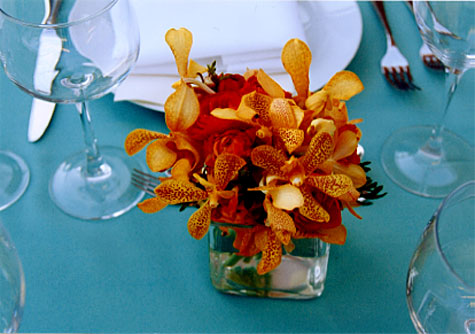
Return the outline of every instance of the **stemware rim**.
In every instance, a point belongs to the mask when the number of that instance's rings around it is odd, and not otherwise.
[[[437,250],[442,259],[442,260],[449,270],[462,284],[470,289],[475,289],[475,287],[464,280],[458,273],[451,264],[451,263],[447,258],[441,246],[439,235],[439,223],[441,211],[446,207],[448,202],[462,189],[475,186],[475,180],[471,180],[464,183],[456,188],[450,193],[446,196],[440,205],[435,214],[435,237]]]
[[[108,11],[113,7],[114,7],[119,0],[108,0],[108,2],[105,6],[91,14],[86,16],[79,19],[66,22],[56,23],[39,23],[29,22],[18,18],[7,13],[0,7],[0,15],[4,17],[8,20],[15,23],[26,27],[42,29],[57,29],[64,28],[80,24],[100,16],[104,13]]]

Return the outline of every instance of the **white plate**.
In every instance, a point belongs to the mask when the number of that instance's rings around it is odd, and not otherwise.
[[[303,24],[307,42],[312,54],[312,61],[310,69],[310,90],[314,91],[320,88],[337,72],[346,68],[355,55],[359,47],[361,41],[363,24],[360,10],[356,1],[299,1],[299,14]],[[290,78],[287,74],[281,74],[277,75],[273,74],[272,77],[281,84],[283,88],[291,92],[295,91]],[[150,104],[134,101],[130,101],[147,108],[163,111],[163,105]],[[176,80],[179,79],[177,75]]]

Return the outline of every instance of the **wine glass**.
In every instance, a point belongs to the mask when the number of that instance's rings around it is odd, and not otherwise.
[[[418,332],[423,333],[465,333],[469,334],[475,332],[475,181],[471,180],[459,187],[447,196],[429,222],[424,232],[410,263],[407,278],[407,300],[410,316]]]
[[[8,233],[0,222],[0,329],[2,333],[12,333],[18,330],[22,317],[25,300],[25,280],[21,262],[16,249]]]
[[[0,54],[7,76],[19,87],[35,97],[57,103],[71,103],[76,104],[84,134],[86,149],[71,156],[61,163],[50,181],[50,196],[57,206],[71,216],[83,219],[108,219],[122,214],[135,206],[143,198],[144,192],[134,187],[131,182],[132,169],[144,169],[139,161],[126,155],[123,148],[106,146],[99,148],[91,123],[91,117],[87,107],[87,100],[100,98],[114,89],[127,75],[136,61],[139,51],[139,32],[137,23],[127,0],[0,0]]]
[[[385,171],[396,184],[413,193],[427,197],[444,197],[453,189],[459,185],[473,178],[475,174],[474,147],[462,138],[446,129],[444,123],[453,95],[462,76],[466,71],[475,67],[475,1],[413,1],[414,13],[422,37],[436,57],[440,59],[446,68],[446,100],[443,112],[443,116],[438,125],[434,126],[418,126],[400,129],[394,133],[388,138],[383,146],[381,160]]]
[[[29,169],[23,159],[14,153],[9,151],[0,151],[0,211],[8,207],[20,198],[28,186],[30,174]]]

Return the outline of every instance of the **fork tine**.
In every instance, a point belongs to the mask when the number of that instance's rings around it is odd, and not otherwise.
[[[407,66],[403,72],[406,74],[407,78],[407,82],[411,89],[417,90],[421,90],[421,88],[414,84],[413,81],[413,80],[409,66]]]
[[[141,171],[137,169],[134,169],[132,175],[132,184],[136,187],[146,192],[151,195],[155,196],[154,190],[158,185],[159,178],[158,180],[158,178],[154,176]]]
[[[396,86],[398,88],[402,90],[406,90],[409,88],[406,82],[403,74],[401,68],[399,68],[399,72],[396,68],[392,68],[392,69],[391,73]]]

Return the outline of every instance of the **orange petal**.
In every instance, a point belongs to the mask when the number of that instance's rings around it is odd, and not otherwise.
[[[167,144],[172,141],[169,138],[157,139],[147,147],[146,156],[146,162],[152,172],[160,172],[168,169],[173,166],[177,158],[177,153],[168,147]]]
[[[366,176],[365,172],[362,167],[356,164],[347,164],[349,165],[338,163],[338,162],[333,165],[333,169],[334,173],[339,174],[344,174],[350,177],[355,187],[355,188],[359,188],[366,184]]]
[[[171,174],[172,178],[177,179],[183,179],[188,180],[189,173],[190,173],[192,169],[190,161],[187,159],[179,159],[174,165],[171,171]]]
[[[145,213],[155,213],[159,211],[169,204],[167,204],[158,198],[154,197],[146,199],[137,205],[137,207],[143,211]]]
[[[323,88],[334,98],[341,100],[348,100],[355,95],[361,92],[364,88],[363,84],[355,73],[348,71],[340,71],[333,76]]]
[[[189,66],[188,64],[187,75],[185,76],[192,78],[196,77],[200,72],[202,74],[208,71],[206,67],[201,65],[192,59],[190,59]]]
[[[253,149],[251,153],[251,157],[252,163],[256,166],[260,167],[271,173],[278,174],[280,173],[280,167],[284,165],[287,159],[284,153],[280,151],[269,145],[262,145]]]
[[[346,130],[348,131],[344,131],[338,136],[337,141],[332,157],[335,160],[339,160],[352,155],[357,148],[358,142],[357,134],[350,130]]]
[[[272,97],[279,98],[283,98],[285,97],[285,93],[284,91],[278,83],[273,80],[270,76],[261,69],[259,69],[257,73],[257,78],[258,82],[262,87],[266,93],[267,93]]]
[[[199,188],[190,182],[182,180],[177,180],[171,179],[162,183],[156,187],[155,192],[157,196],[163,201],[169,204],[175,204],[182,203],[193,202],[206,199],[208,196],[207,192]]]
[[[305,107],[310,110],[316,111],[317,113],[321,111],[323,109],[328,98],[328,94],[325,90],[321,90],[309,96],[305,102]]]
[[[180,133],[175,132],[170,134],[170,137],[173,139],[176,146],[178,150],[183,151],[188,151],[193,154],[194,158],[194,161],[189,160],[192,165],[192,168],[195,168],[196,164],[199,162],[200,158],[199,152],[198,151],[194,146],[192,143],[190,143],[186,136],[185,136]]]
[[[198,99],[195,94],[193,89],[185,83],[182,80],[176,91],[169,96],[166,101],[164,106],[165,114],[165,120],[168,127],[171,131],[183,131],[189,128],[198,118],[200,111],[200,107]]]
[[[240,169],[246,164],[245,160],[240,157],[236,155],[227,153],[219,154],[216,159],[214,169],[214,176],[215,182],[217,189],[221,190],[225,189],[228,183],[237,176]]]
[[[333,141],[332,137],[329,133],[325,132],[320,132],[315,135],[310,142],[309,147],[306,153],[301,160],[304,167],[308,174],[314,171],[318,166],[324,162],[330,157],[333,152]]]
[[[269,109],[269,114],[273,128],[297,128],[297,121],[295,117],[294,112],[291,107],[291,106],[287,100],[283,98],[275,98],[272,102]]]
[[[257,267],[257,271],[260,276],[276,268],[280,264],[282,255],[282,247],[281,243],[277,238],[276,234],[270,230],[265,230],[267,235],[267,241],[263,250],[262,251],[262,257]]]
[[[333,244],[343,245],[346,241],[347,231],[343,224],[336,227],[329,229],[323,229],[318,232],[319,236],[318,236],[322,241]]]
[[[325,175],[317,176],[315,175],[306,177],[306,183],[312,186],[317,188],[326,194],[332,197],[337,198],[345,194],[350,191],[353,187],[353,183],[350,177],[346,175],[342,174],[333,174],[329,175]]]
[[[268,192],[272,198],[273,207],[277,207],[276,208],[290,211],[303,205],[304,203],[304,198],[298,187],[288,184],[285,185],[274,187]]]
[[[171,50],[175,58],[176,63],[178,72],[181,77],[186,77],[187,73],[188,61],[189,55],[193,41],[192,33],[185,28],[181,28],[177,30],[175,29],[169,29],[165,35],[165,39]]]
[[[160,138],[167,138],[167,135],[153,131],[151,131],[144,129],[136,129],[129,133],[125,141],[124,145],[126,153],[130,155],[134,155],[145,147],[149,143],[154,140]]]
[[[211,217],[211,213],[212,209],[208,200],[204,205],[191,215],[188,221],[187,227],[189,232],[192,237],[199,240],[203,238],[207,234],[210,224]]]
[[[296,149],[300,147],[304,141],[305,133],[304,131],[299,129],[285,128],[280,128],[275,130],[276,133],[282,141],[283,142],[286,149],[289,154],[293,153]]]
[[[299,212],[305,217],[313,221],[318,222],[330,222],[330,216],[329,214],[312,195],[311,191],[307,190],[306,187],[302,187],[301,190],[302,194],[304,197],[304,205],[299,208]]]
[[[309,92],[309,72],[312,56],[310,49],[304,42],[298,39],[290,39],[285,45],[282,51],[282,55],[281,56],[283,65],[285,69],[291,77],[298,96],[302,101],[305,101]]]

